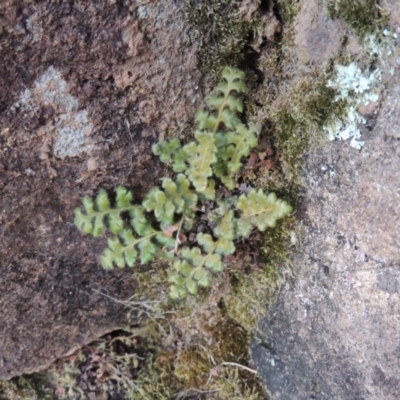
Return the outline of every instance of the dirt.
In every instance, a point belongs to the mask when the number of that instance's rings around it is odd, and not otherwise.
[[[202,96],[201,75],[197,67],[196,46],[193,33],[188,26],[175,27],[183,21],[182,1],[172,1],[160,6],[157,1],[102,0],[94,2],[72,0],[60,2],[55,0],[35,1],[5,0],[0,5],[0,209],[0,285],[0,378],[7,378],[43,368],[55,359],[112,330],[124,326],[127,313],[116,303],[99,294],[96,289],[116,298],[126,298],[134,294],[136,285],[131,270],[104,272],[97,261],[106,239],[96,240],[80,234],[73,224],[73,212],[85,194],[94,195],[101,187],[111,191],[119,184],[131,187],[139,200],[163,176],[163,167],[151,152],[151,146],[163,136],[166,128],[181,136],[190,122]]]

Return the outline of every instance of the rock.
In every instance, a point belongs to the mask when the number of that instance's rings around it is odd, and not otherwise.
[[[109,0],[61,2],[57,0],[25,1],[22,9],[18,0],[5,0],[0,3],[0,164],[0,285],[0,379],[44,369],[56,359],[73,351],[105,333],[124,326],[127,311],[98,291],[119,299],[130,298],[137,287],[131,270],[106,272],[101,269],[98,260],[106,241],[106,236],[99,241],[80,234],[73,224],[74,212],[84,194],[93,195],[101,188],[112,190],[121,183],[134,190],[136,198],[140,199],[163,175],[161,165],[150,149],[167,125],[171,131],[183,131],[192,118],[202,96],[196,53],[197,49],[194,33],[183,21],[182,1],[159,2],[154,0],[135,2]]]
[[[304,201],[306,211],[302,217],[305,231],[301,251],[293,260],[293,279],[284,285],[269,317],[260,322],[260,329],[252,343],[252,358],[273,399],[291,400],[310,399],[330,399],[398,400],[400,390],[400,191],[400,142],[396,137],[400,123],[400,72],[397,70],[377,118],[376,125],[367,136],[364,148],[360,151],[350,148],[347,142],[327,143],[309,158],[304,173],[304,183],[307,190]]]

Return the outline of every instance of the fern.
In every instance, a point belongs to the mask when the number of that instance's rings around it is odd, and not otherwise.
[[[290,213],[293,209],[285,201],[277,199],[276,194],[272,193],[267,195],[260,189],[259,191],[252,189],[248,195],[241,195],[238,200],[237,208],[241,213],[240,219],[237,222],[237,235],[243,237],[247,237],[255,226],[259,231],[265,231],[269,227],[275,227],[277,220],[282,218]]]
[[[244,72],[228,67],[222,71],[222,81],[206,99],[207,107],[198,111],[195,117],[197,128],[192,142],[182,145],[178,139],[160,142],[153,146],[153,152],[160,157],[161,161],[170,165],[177,174],[175,179],[164,177],[160,187],[153,187],[145,197],[141,205],[133,204],[133,193],[122,187],[117,188],[114,205],[106,191],[101,190],[94,200],[86,196],[82,200],[84,208],[75,210],[75,223],[82,232],[98,237],[108,228],[111,233],[108,244],[101,257],[101,263],[104,269],[132,267],[138,262],[145,264],[159,258],[164,259],[172,267],[169,277],[171,298],[184,299],[188,294],[196,295],[201,287],[210,287],[213,275],[223,272],[225,257],[235,253],[235,239],[249,236],[254,229],[262,231],[275,226],[277,220],[289,214],[292,209],[285,201],[278,199],[274,193],[265,194],[261,189],[251,191],[238,197],[234,195],[216,202],[216,188],[223,186],[232,191],[237,187],[237,174],[240,170],[244,159],[258,143],[260,126],[253,124],[245,125],[238,116],[243,110],[243,102],[239,95],[245,92]],[[181,234],[191,232],[200,218],[209,223],[209,231],[196,233],[193,245],[182,246]]]
[[[112,233],[117,234],[123,227],[123,222],[121,216],[121,212],[129,211],[137,207],[131,204],[133,197],[131,193],[121,186],[117,188],[116,195],[116,200],[115,209],[111,208],[109,198],[107,193],[105,190],[101,190],[94,201],[89,197],[85,196],[82,201],[84,208],[84,212],[79,209],[75,209],[75,225],[84,233],[92,234],[94,237],[98,237],[106,227],[105,218],[107,219],[109,228]]]

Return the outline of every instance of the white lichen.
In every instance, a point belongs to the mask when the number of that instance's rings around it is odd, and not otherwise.
[[[22,92],[19,100],[14,104],[13,108],[19,108],[21,113],[34,111],[38,112],[44,106],[50,107],[54,110],[55,114],[53,118],[41,127],[41,132],[54,137],[53,146],[54,155],[59,158],[71,157],[76,156],[82,153],[89,153],[93,148],[93,144],[90,137],[93,131],[94,127],[87,110],[80,109],[78,99],[71,94],[68,82],[63,77],[60,71],[50,66],[35,82],[32,88],[26,89]]]
[[[328,81],[327,86],[336,90],[337,94],[335,98],[335,102],[346,101],[348,106],[344,117],[335,119],[328,125],[324,127],[330,140],[344,140],[351,139],[350,144],[353,148],[361,149],[365,143],[361,140],[360,124],[366,124],[366,119],[357,111],[360,107],[379,100],[379,94],[382,88],[381,68],[386,68],[386,58],[392,55],[397,38],[397,32],[387,28],[377,34],[371,34],[365,37],[363,43],[363,47],[366,55],[371,58],[371,64],[375,63],[380,66],[371,72],[366,70],[362,71],[354,61],[347,66],[341,65],[337,65],[333,78]]]
[[[338,92],[334,101],[340,101],[345,100],[349,103],[345,117],[341,119],[337,118],[329,125],[325,127],[330,140],[344,140],[351,139],[350,145],[357,149],[361,149],[364,144],[360,139],[361,135],[359,128],[359,124],[363,124],[367,121],[357,111],[360,106],[366,105],[379,99],[378,90],[378,83],[381,78],[381,71],[377,69],[370,73],[363,72],[354,62],[346,66],[340,65],[336,66],[336,73],[333,79],[328,81],[327,86],[333,88]]]
[[[390,29],[386,28],[379,35],[375,34],[376,33],[367,35],[364,39],[363,47],[367,54],[371,56],[379,57],[383,61],[385,57],[389,56],[393,53],[393,49],[396,43],[398,36],[397,32]]]

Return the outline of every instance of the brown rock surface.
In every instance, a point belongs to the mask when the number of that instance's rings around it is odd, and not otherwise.
[[[85,0],[67,1],[49,0],[33,1],[5,0],[0,3],[0,196],[0,379],[43,368],[58,357],[123,324],[125,320],[125,310],[92,289],[102,290],[112,297],[127,298],[135,292],[135,286],[131,270],[106,272],[99,267],[97,260],[105,242],[82,236],[73,225],[73,211],[84,194],[94,195],[100,188],[113,189],[119,184],[130,186],[139,199],[160,177],[162,168],[150,150],[164,128],[181,131],[192,117],[201,96],[199,89],[200,74],[196,66],[196,46],[190,29],[182,23],[182,1],[127,1],[105,0],[90,2]]]

